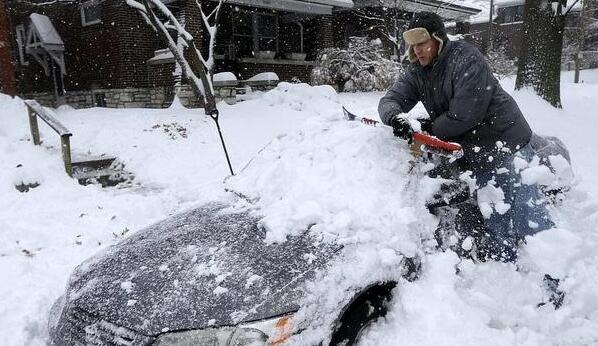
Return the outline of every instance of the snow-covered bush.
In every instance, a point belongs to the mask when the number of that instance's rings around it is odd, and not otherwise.
[[[358,91],[387,90],[402,73],[402,69],[399,63],[384,57],[380,40],[369,40],[363,37],[350,37],[348,48],[327,48],[320,50],[316,60],[316,64],[311,75],[312,84],[318,85],[327,84],[335,86],[341,91]]]
[[[507,55],[505,50],[503,46],[495,47],[486,54],[486,59],[491,68],[494,75],[501,79],[507,76],[514,75],[517,71],[517,67],[516,60],[512,59]]]

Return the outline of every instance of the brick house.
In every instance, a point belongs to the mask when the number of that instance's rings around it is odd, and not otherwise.
[[[90,0],[49,2],[41,0],[37,6],[30,1],[7,0],[7,6],[14,38],[13,59],[16,63],[16,76],[19,95],[36,99],[45,104],[55,104],[55,100],[79,107],[99,106],[118,107],[166,107],[174,97],[176,78],[174,60],[157,36],[136,11],[127,5],[124,0]],[[312,2],[297,0],[262,1],[250,0],[233,0],[226,4],[220,21],[215,71],[232,71],[241,79],[246,79],[257,73],[267,71],[276,72],[282,80],[299,79],[307,82],[316,48],[333,45],[332,9],[353,6],[349,0],[319,0]],[[64,71],[60,71],[56,58],[46,53],[47,67],[39,62],[45,58],[41,52],[37,59],[31,55],[31,32],[54,31],[63,44]],[[187,30],[201,38],[201,20],[191,0],[164,0],[176,16],[185,20]],[[182,86],[179,95],[184,104],[193,104],[189,89]],[[41,16],[52,25],[37,28],[31,14]],[[252,56],[251,51],[274,52],[275,56]],[[295,56],[290,60],[290,53],[306,53],[307,61]]]
[[[181,79],[172,56],[157,36],[136,11],[127,5],[124,0],[73,0],[49,2],[45,0],[6,0],[8,14],[14,43],[12,49],[18,95],[28,98],[34,98],[44,104],[55,106],[64,103],[77,107],[168,107],[176,93],[186,106],[198,106],[189,88]],[[216,72],[231,71],[240,81],[262,72],[275,72],[281,80],[298,80],[307,82],[319,48],[342,46],[349,35],[364,35],[369,23],[355,17],[354,8],[367,10],[402,20],[407,21],[415,10],[438,10],[446,19],[459,20],[480,11],[436,0],[403,0],[400,7],[395,0],[267,0],[228,0],[221,15],[216,46]],[[187,30],[199,39],[199,46],[206,48],[206,35],[202,35],[201,19],[193,0],[163,0],[176,16],[184,21]],[[382,6],[395,8],[390,12],[380,10]],[[205,0],[207,7],[215,3]]]
[[[495,14],[492,24],[492,46],[504,48],[506,54],[512,58],[516,58],[522,44],[523,34],[523,25],[525,5],[525,0],[506,0],[498,2],[495,6]],[[584,41],[584,46],[582,52],[583,68],[598,68],[598,0],[588,0],[592,2],[589,16],[594,19],[589,21],[594,23]],[[572,50],[576,42],[576,37],[579,24],[581,7],[572,8],[566,19],[563,48],[563,69],[573,69],[573,64]],[[453,32],[465,35],[467,39],[485,51],[488,46],[488,19],[472,23],[460,23],[452,28]]]

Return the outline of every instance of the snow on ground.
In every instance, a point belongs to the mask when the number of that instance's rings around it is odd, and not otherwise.
[[[84,259],[153,222],[211,200],[229,198],[224,188],[245,194],[261,207],[262,223],[268,231],[268,241],[281,241],[285,236],[310,226],[312,231],[357,248],[354,259],[334,269],[329,278],[309,288],[325,304],[336,301],[343,289],[368,274],[369,278],[395,277],[394,269],[403,254],[419,252],[417,238],[430,236],[435,219],[421,210],[421,199],[409,189],[423,188],[408,178],[409,158],[406,146],[386,131],[340,120],[340,104],[358,113],[375,116],[380,93],[335,94],[330,88],[285,84],[257,99],[230,106],[220,103],[221,125],[237,176],[226,180],[228,170],[213,122],[199,111],[173,108],[165,110],[57,109],[56,116],[73,132],[72,147],[75,155],[115,154],[135,176],[133,187],[103,189],[95,185],[80,186],[63,173],[57,136],[42,125],[43,146],[35,148],[30,141],[25,108],[20,101],[0,94],[0,160],[4,169],[0,172],[0,335],[4,345],[44,345],[47,339],[46,317],[53,300],[61,294],[72,269]],[[598,71],[583,71],[584,84],[574,86],[568,73],[563,76],[563,110],[555,110],[526,90],[514,94],[532,126],[539,133],[559,136],[569,147],[578,181],[565,203],[552,211],[559,228],[533,237],[523,251],[518,271],[510,264],[460,262],[452,252],[425,256],[423,278],[413,283],[403,282],[396,291],[387,318],[374,326],[362,343],[368,345],[409,344],[428,345],[479,344],[598,344],[598,230],[598,179],[594,174],[598,167],[590,142],[598,121],[590,111],[598,106]],[[560,277],[567,296],[561,310],[535,306],[544,298],[539,283],[545,272]],[[26,193],[17,192],[14,183],[40,182],[40,186]],[[323,336],[324,331],[315,329],[310,337]],[[505,89],[512,90],[513,80],[505,80]],[[454,274],[457,263],[461,273]]]

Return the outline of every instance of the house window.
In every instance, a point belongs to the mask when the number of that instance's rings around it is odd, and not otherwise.
[[[82,26],[87,26],[96,24],[101,23],[101,2],[94,0],[81,4],[81,14]]]
[[[106,98],[105,93],[94,93],[93,96],[94,96],[95,106],[98,107],[107,107]]]
[[[26,29],[24,25],[17,25],[16,28],[16,39],[19,57],[19,61],[21,65],[28,65],[28,62],[26,58],[26,49],[25,51],[26,43]]]
[[[257,43],[257,51],[272,51],[276,52],[278,43],[278,17],[271,15],[258,15],[256,19]]]
[[[244,11],[236,11],[232,17],[233,25],[233,42],[235,46],[237,57],[253,57],[255,52],[266,51],[277,52],[279,43],[278,26],[278,16],[275,14],[259,13],[255,13]]]
[[[525,5],[517,5],[519,6],[515,6],[505,7],[501,9],[502,15],[503,18],[502,23],[511,23],[522,22],[524,17],[524,11]]]

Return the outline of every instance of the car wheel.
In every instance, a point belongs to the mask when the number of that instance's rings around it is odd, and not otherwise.
[[[391,291],[396,286],[397,282],[385,282],[370,287],[355,297],[342,314],[337,323],[330,342],[330,346],[347,346],[356,345],[365,333],[380,317],[384,317],[387,312],[387,304],[392,297]]]

